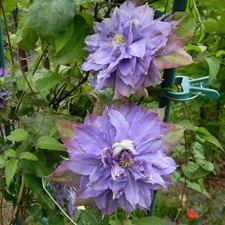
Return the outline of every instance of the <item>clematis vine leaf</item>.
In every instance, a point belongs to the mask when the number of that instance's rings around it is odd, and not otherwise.
[[[62,143],[65,143],[70,140],[74,138],[75,136],[75,132],[76,124],[70,121],[64,120],[57,120],[55,123],[57,129],[62,141],[64,142]]]

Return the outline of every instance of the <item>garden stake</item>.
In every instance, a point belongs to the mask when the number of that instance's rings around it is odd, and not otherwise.
[[[174,86],[175,80],[176,68],[173,68],[169,69],[165,69],[163,75],[163,81],[161,84],[161,88],[173,88]],[[164,96],[160,98],[159,107],[161,108],[165,107],[165,111],[164,122],[168,122],[169,121],[170,109],[170,99],[169,99],[165,96]],[[187,4],[187,0],[174,0],[173,5],[173,12],[178,11],[185,11],[186,9]],[[156,203],[156,199],[157,191],[155,191],[150,209],[147,213],[148,216],[153,216],[154,214],[155,207]]]

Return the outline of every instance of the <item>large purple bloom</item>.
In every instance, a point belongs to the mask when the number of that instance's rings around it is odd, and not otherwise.
[[[126,103],[118,109],[110,105],[105,108],[102,116],[88,115],[83,124],[79,125],[74,124],[69,128],[68,123],[62,123],[61,126],[57,126],[60,134],[70,156],[70,158],[63,161],[63,162],[49,178],[70,186],[76,185],[79,178],[79,187],[77,191],[77,202],[81,199],[85,199],[94,198],[97,207],[101,210],[104,215],[113,213],[119,205],[128,213],[137,208],[144,210],[148,210],[152,201],[153,191],[166,187],[170,184],[170,175],[176,168],[175,160],[165,155],[180,141],[183,131],[177,125],[163,123],[160,115],[163,110],[148,110],[141,106],[137,106],[131,103]],[[69,130],[73,131],[72,136]]]
[[[114,98],[119,99],[132,94],[145,94],[145,88],[159,83],[161,80],[159,69],[170,68],[192,63],[191,57],[181,47],[185,44],[174,33],[179,23],[178,21],[169,21],[171,22],[162,21],[162,18],[154,20],[154,9],[149,7],[147,4],[142,6],[137,6],[129,0],[128,0],[111,13],[110,18],[103,19],[101,23],[97,22],[94,26],[95,34],[88,36],[85,40],[86,45],[85,49],[90,52],[86,60],[80,68],[85,71],[92,71],[94,78],[92,84],[94,89],[99,90],[111,85],[114,89]],[[176,56],[179,60],[171,60],[170,55]],[[167,60],[171,61],[168,64]]]

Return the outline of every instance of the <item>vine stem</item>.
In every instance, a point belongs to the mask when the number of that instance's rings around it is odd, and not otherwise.
[[[19,193],[17,200],[17,202],[14,210],[13,217],[13,221],[15,221],[19,212],[20,208],[19,206],[21,205],[22,201],[23,194],[25,187],[24,177],[22,174],[22,180]]]

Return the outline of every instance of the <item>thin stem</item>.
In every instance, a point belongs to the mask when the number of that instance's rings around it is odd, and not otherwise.
[[[41,61],[47,52],[48,50],[49,44],[48,42],[42,54],[41,55],[41,56],[38,61],[36,66],[35,66],[34,70],[32,74],[34,75],[37,69],[41,62]]]
[[[9,31],[6,18],[4,10],[2,3],[2,0],[0,0],[0,6],[2,13],[5,26],[6,30],[8,43],[10,52],[11,62],[13,66],[14,64],[14,60],[13,56],[12,47],[9,35]]]
[[[15,129],[15,122],[17,113],[22,102],[23,97],[25,96],[25,92],[22,92],[21,96],[20,97],[19,101],[17,105],[12,118],[12,122],[13,130]]]
[[[25,188],[24,176],[22,174],[22,180],[19,193],[17,200],[17,201],[14,211],[13,216],[13,220],[15,221],[19,212],[20,208],[19,206],[21,205],[23,197],[23,193]]]

